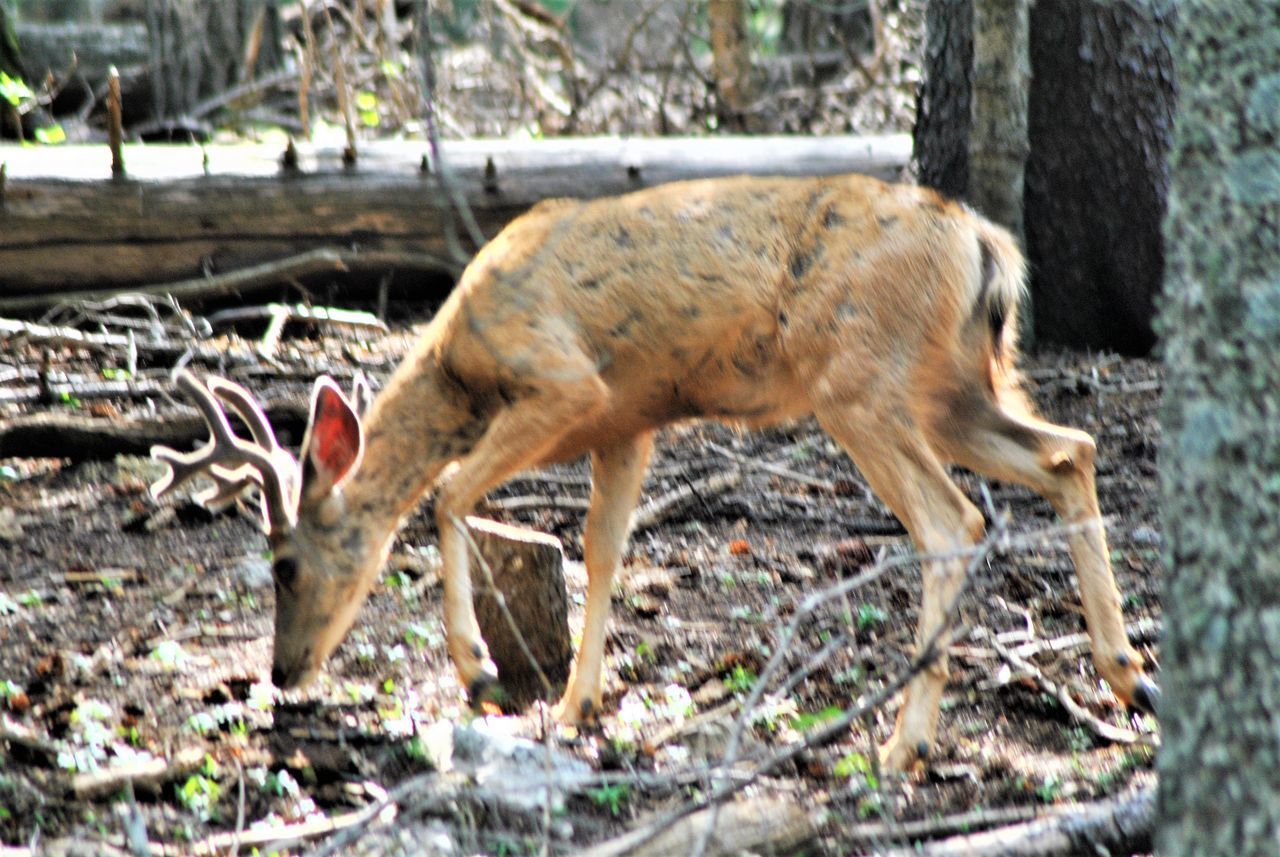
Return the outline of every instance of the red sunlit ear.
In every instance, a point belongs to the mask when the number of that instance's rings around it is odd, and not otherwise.
[[[305,494],[315,496],[328,492],[341,482],[355,467],[362,453],[362,433],[358,417],[352,406],[334,382],[326,376],[316,380],[312,398],[311,415],[302,449],[303,471],[302,487]]]

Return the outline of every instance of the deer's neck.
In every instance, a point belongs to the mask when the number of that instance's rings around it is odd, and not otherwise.
[[[468,451],[482,428],[469,408],[462,390],[440,370],[437,350],[422,345],[402,363],[374,403],[364,423],[364,451],[362,463],[345,488],[348,514],[358,517],[371,535],[391,535],[439,476],[443,469]]]

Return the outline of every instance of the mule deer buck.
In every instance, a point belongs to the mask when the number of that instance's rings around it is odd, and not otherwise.
[[[177,378],[210,423],[213,440],[192,454],[152,450],[174,470],[153,487],[157,496],[202,469],[218,482],[210,499],[225,500],[250,484],[261,487],[274,561],[276,604],[273,682],[284,689],[311,681],[346,633],[383,564],[400,521],[435,485],[448,650],[465,686],[475,695],[496,678],[473,611],[467,542],[459,524],[487,491],[524,469],[591,454],[593,482],[583,541],[589,580],[583,639],[556,715],[565,724],[591,720],[601,711],[602,660],[610,593],[657,428],[683,419],[707,417],[755,427],[810,414],[840,443],[925,556],[918,640],[926,640],[947,622],[946,609],[961,586],[965,565],[955,552],[981,540],[985,519],[948,477],[946,462],[1029,487],[1048,498],[1073,529],[1069,537],[1096,668],[1122,701],[1150,710],[1158,693],[1126,635],[1094,488],[1094,441],[1084,433],[1034,417],[1014,369],[1016,314],[1025,265],[1010,235],[963,207],[924,189],[847,176],[817,179],[729,178],[664,185],[607,200],[544,202],[513,222],[478,253],[441,309],[363,418],[331,380],[317,380],[300,464],[278,445],[263,414],[244,390],[222,379]],[[947,670],[945,655],[911,679],[883,760],[894,770],[911,767],[931,749]],[[233,436],[223,404],[245,417],[254,441]]]

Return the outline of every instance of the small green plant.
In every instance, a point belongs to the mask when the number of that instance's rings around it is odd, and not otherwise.
[[[888,617],[886,612],[876,604],[864,603],[858,607],[856,628],[860,632],[864,632],[885,622]]]
[[[635,652],[637,659],[644,661],[650,664],[656,663],[656,654],[652,645],[647,641],[642,640],[636,647]]]
[[[736,694],[748,694],[758,678],[755,672],[741,664],[737,664],[724,678],[725,687]]]
[[[873,790],[878,789],[879,783],[872,764],[866,755],[855,752],[851,752],[842,757],[833,768],[833,773],[840,778],[853,780],[859,777],[867,788]]]
[[[1036,795],[1039,800],[1045,803],[1053,803],[1057,801],[1062,797],[1063,787],[1063,782],[1059,776],[1051,775],[1045,778],[1034,790]]]
[[[12,77],[4,71],[0,71],[0,96],[12,106],[17,107],[21,105],[23,101],[33,99],[35,94],[20,77]]]
[[[409,587],[413,581],[404,571],[389,571],[384,578],[384,585],[389,588],[398,589],[404,589]]]
[[[22,607],[31,608],[39,607],[43,602],[43,596],[38,592],[34,590],[30,590],[18,596],[18,602]]]
[[[629,797],[629,787],[624,783],[616,783],[614,784],[607,784],[595,789],[588,790],[587,795],[592,802],[599,807],[608,808],[612,816],[616,817],[620,814],[621,807]]]
[[[425,744],[422,740],[420,736],[415,734],[403,743],[403,747],[406,757],[417,764],[424,765],[429,765],[431,761],[430,755]]]
[[[356,105],[361,123],[366,127],[375,128],[381,124],[378,110],[378,97],[371,91],[360,91],[356,97]]]
[[[281,770],[268,772],[263,780],[262,787],[263,791],[276,797],[295,796],[300,793],[300,787],[288,770],[282,769]]]
[[[208,711],[200,711],[189,716],[185,724],[185,728],[199,735],[203,736],[212,732],[218,728],[218,724],[215,718]]]
[[[177,791],[177,800],[182,806],[194,814],[202,821],[207,821],[215,817],[217,803],[221,796],[221,787],[215,779],[202,772],[190,776]]]
[[[83,405],[82,401],[68,391],[62,391],[58,397],[58,401],[62,406],[74,409],[81,409]]]
[[[366,702],[372,699],[375,694],[373,687],[366,683],[359,683],[348,681],[343,682],[343,689],[354,703]]]
[[[802,712],[795,715],[791,718],[791,727],[799,732],[805,732],[817,726],[834,719],[843,714],[843,710],[839,706],[832,705],[816,712]]]
[[[416,650],[437,646],[442,640],[438,632],[427,625],[420,623],[407,623],[404,632],[404,641]]]

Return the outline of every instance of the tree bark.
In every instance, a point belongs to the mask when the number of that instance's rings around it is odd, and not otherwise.
[[[151,54],[153,108],[156,119],[181,121],[183,115],[201,100],[250,80],[266,71],[279,68],[283,58],[282,32],[277,0],[241,0],[207,3],[196,0],[146,0],[146,15]]]
[[[1184,96],[1171,159],[1172,183],[1167,223],[1168,269],[1159,325],[1169,368],[1162,419],[1168,440],[1161,462],[1167,579],[1163,651],[1162,747],[1158,757],[1157,852],[1163,855],[1273,855],[1280,852],[1280,738],[1275,724],[1280,702],[1280,453],[1280,249],[1280,0],[1184,0],[1180,8],[1174,54]]]
[[[973,14],[973,76],[969,199],[978,211],[1010,230],[1019,242],[1023,242],[1023,199],[1025,166],[1029,149],[1027,132],[1029,64],[1029,17],[1028,0],[975,0]],[[1019,316],[1024,344],[1033,340],[1033,309],[1028,298],[1024,298]]]
[[[920,182],[954,198],[965,198],[969,188],[969,142],[972,124],[971,81],[973,62],[973,0],[929,0],[926,11],[925,77],[920,89],[914,133],[914,158],[917,162]]]
[[[747,29],[745,0],[709,0],[708,15],[712,56],[712,69],[717,95],[717,118],[722,128],[738,132],[747,131],[751,95],[751,55]]]
[[[1163,246],[1160,231],[1168,185],[1167,160],[1177,93],[1169,49],[1174,13],[1174,0],[1044,0],[1034,5],[1031,20],[1033,68],[1025,206],[1027,251],[1034,268],[1035,333],[1040,340],[1073,346],[1111,349],[1133,354],[1147,353],[1154,344],[1154,303],[1163,279]]]
[[[572,660],[561,542],[555,536],[471,516],[465,522],[494,581],[492,590],[479,563],[473,562],[471,572],[477,621],[498,672],[507,705],[521,708],[536,699],[548,699],[548,690],[557,696],[563,689]],[[493,589],[502,593],[505,610],[499,604]],[[542,684],[545,677],[551,688]]]
[[[1028,107],[1029,153],[1026,164],[1023,210],[1027,254],[1031,264],[1035,338],[1041,342],[1143,354],[1153,346],[1153,301],[1161,282],[1163,252],[1159,227],[1167,185],[1166,159],[1177,92],[1167,47],[1174,10],[1171,0],[1036,0],[1030,11],[1031,79]],[[921,182],[954,197],[972,198],[971,160],[977,148],[971,117],[974,0],[929,0],[925,82],[921,89],[914,149]]]
[[[974,82],[971,102],[972,120],[969,197],[977,209],[1022,239],[1024,168],[1028,152],[1027,129],[1028,82],[1030,75],[1028,52],[1028,0],[975,0],[973,17],[974,41]]]

